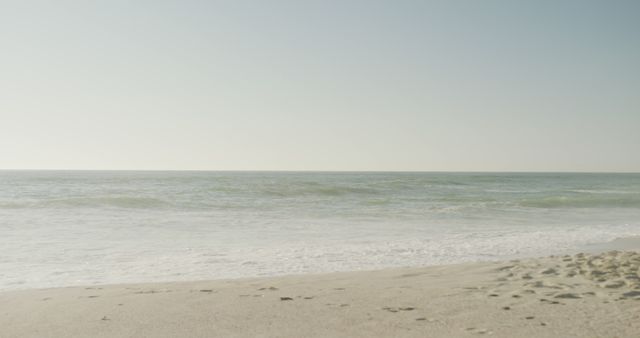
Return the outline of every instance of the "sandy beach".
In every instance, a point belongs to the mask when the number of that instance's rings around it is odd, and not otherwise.
[[[628,250],[496,262],[427,267],[251,279],[60,288],[2,292],[0,296],[0,336],[5,337],[470,337],[480,335],[499,337],[636,337],[640,335],[640,252]]]

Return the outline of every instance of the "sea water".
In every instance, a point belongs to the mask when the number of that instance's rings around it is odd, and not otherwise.
[[[563,253],[622,237],[640,235],[640,174],[505,173],[224,172],[31,171],[0,171],[0,290],[113,283],[169,281],[248,277],[442,264]]]

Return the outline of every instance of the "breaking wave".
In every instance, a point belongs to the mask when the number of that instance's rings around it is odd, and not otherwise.
[[[613,195],[609,196],[601,194],[595,194],[591,195],[561,196],[553,196],[531,199],[525,199],[520,202],[520,205],[525,207],[542,208],[640,208],[640,195]]]

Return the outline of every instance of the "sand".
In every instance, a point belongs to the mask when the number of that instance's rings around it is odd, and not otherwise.
[[[479,335],[497,337],[640,337],[640,254],[636,251],[610,251],[605,253],[581,254],[489,263],[478,263],[431,267],[279,277],[275,278],[59,288],[0,292],[0,337],[474,337]]]

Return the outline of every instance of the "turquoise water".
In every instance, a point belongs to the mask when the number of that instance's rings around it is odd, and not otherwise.
[[[439,264],[555,253],[578,249],[586,245],[640,234],[640,174],[379,173],[247,172],[117,172],[63,171],[0,171],[0,289],[8,289],[86,284],[227,278]]]

